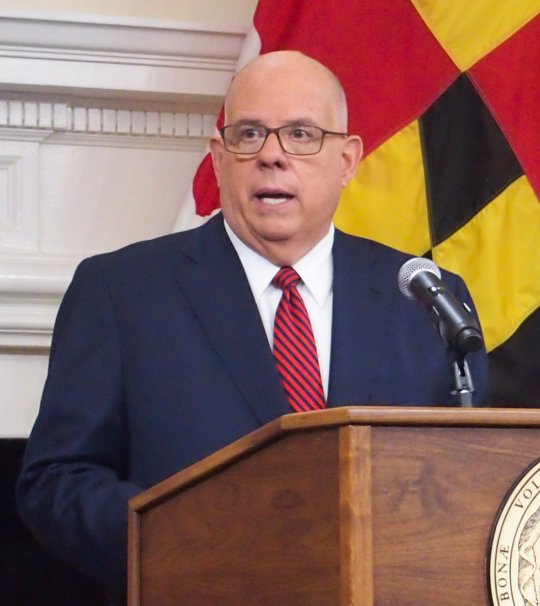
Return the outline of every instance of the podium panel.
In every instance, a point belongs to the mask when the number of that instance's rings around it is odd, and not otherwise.
[[[504,497],[522,472],[540,457],[539,439],[540,411],[522,410],[386,408],[351,407],[283,417],[132,499],[130,503],[129,558],[129,606],[215,605],[358,606],[454,606],[458,604],[490,605],[486,561],[493,524]]]

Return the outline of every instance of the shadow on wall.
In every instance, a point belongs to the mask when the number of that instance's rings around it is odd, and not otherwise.
[[[16,510],[14,494],[15,483],[20,469],[25,443],[22,439],[0,439],[0,603],[4,606],[105,606],[106,601],[103,595],[91,582],[44,550],[33,538],[19,518]]]

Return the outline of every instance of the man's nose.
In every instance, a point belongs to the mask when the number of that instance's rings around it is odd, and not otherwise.
[[[287,156],[280,143],[278,136],[276,132],[270,132],[268,135],[259,153],[260,160],[264,162],[270,162],[283,161],[283,158]]]

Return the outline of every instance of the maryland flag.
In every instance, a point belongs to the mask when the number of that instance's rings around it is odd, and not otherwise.
[[[257,54],[280,49],[297,49],[319,60],[337,74],[347,91],[350,113],[349,130],[363,137],[366,155],[357,174],[344,193],[335,219],[337,227],[347,232],[374,239],[418,256],[429,256],[440,266],[462,275],[471,290],[480,315],[490,359],[492,382],[492,406],[540,406],[540,0],[332,0],[260,0],[240,64]],[[204,158],[194,181],[194,199],[198,216],[207,216],[218,207],[218,194],[208,156]]]

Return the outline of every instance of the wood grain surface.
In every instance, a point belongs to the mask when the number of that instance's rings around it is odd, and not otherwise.
[[[141,494],[130,501],[129,606],[418,606],[489,606],[486,559],[493,526],[506,494],[525,470],[540,457],[540,411],[523,410],[386,408],[352,407],[283,417]]]

